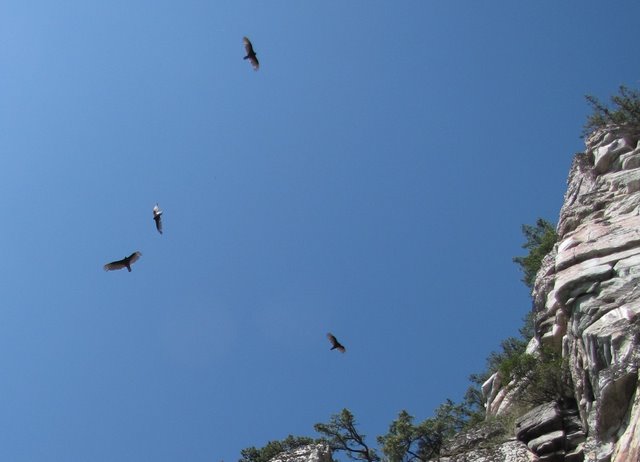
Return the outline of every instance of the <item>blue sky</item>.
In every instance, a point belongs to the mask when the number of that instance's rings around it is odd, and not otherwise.
[[[522,254],[520,226],[541,216],[556,221],[573,152],[584,149],[579,135],[588,111],[585,93],[607,99],[622,83],[637,88],[640,77],[637,41],[638,2],[383,1],[79,1],[6,0],[0,4],[0,202],[3,222],[0,252],[6,263],[0,269],[0,459],[15,461],[237,461],[241,449],[293,434],[314,436],[313,425],[348,407],[372,443],[403,408],[422,420],[447,398],[461,400],[469,374],[483,369],[485,358],[506,336],[515,335],[531,302],[511,257]],[[144,254],[131,272],[104,273],[102,265],[138,250]],[[252,39],[262,66],[257,73],[242,59],[242,36]],[[165,235],[156,234],[151,211],[157,201],[164,211]],[[334,332],[348,349],[346,355],[328,351],[326,332]]]

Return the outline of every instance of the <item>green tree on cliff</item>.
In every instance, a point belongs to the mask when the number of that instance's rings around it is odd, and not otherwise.
[[[318,423],[314,425],[314,429],[324,437],[323,439],[328,442],[332,450],[345,452],[350,459],[358,461],[376,462],[380,460],[375,450],[369,447],[365,441],[365,435],[359,432],[357,428],[355,418],[351,412],[345,408],[338,414],[332,415],[328,423]]]
[[[513,261],[518,264],[523,272],[523,277],[522,281],[532,290],[537,273],[541,266],[543,258],[550,252],[557,240],[557,236],[554,225],[540,217],[536,222],[536,226],[530,225],[522,225],[522,231],[527,241],[521,246],[530,252],[524,256],[513,257]]]
[[[613,95],[611,98],[612,107],[608,107],[594,96],[590,95],[584,96],[593,109],[592,114],[588,116],[583,131],[583,137],[585,137],[595,130],[611,124],[618,125],[626,125],[636,129],[640,130],[640,93],[638,90],[630,89],[625,86],[619,86],[619,95]]]
[[[433,417],[429,418],[418,424],[413,424],[413,417],[404,410],[400,412],[397,419],[392,422],[386,435],[378,437],[378,442],[387,462],[427,462],[439,456],[444,448],[446,441],[462,429],[466,423],[466,415],[463,404],[455,404],[452,400],[448,400],[437,408]]]

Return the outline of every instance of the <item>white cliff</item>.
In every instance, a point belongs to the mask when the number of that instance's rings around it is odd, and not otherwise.
[[[323,443],[316,444],[313,444],[302,446],[293,450],[281,453],[269,461],[271,462],[333,462],[332,456],[332,452],[328,445]]]
[[[640,203],[640,133],[618,127],[595,132],[587,142],[587,152],[577,155],[570,173],[568,187],[558,226],[559,239],[556,251],[549,257],[553,262],[546,275],[541,275],[536,285],[536,309],[539,313],[539,338],[543,341],[561,345],[563,354],[569,361],[578,409],[587,437],[584,447],[585,460],[622,462],[640,460],[638,425],[640,410],[638,403],[638,366],[640,358]]]
[[[558,241],[553,251],[545,258],[536,280],[533,293],[536,318],[536,336],[529,345],[533,351],[542,346],[557,349],[568,360],[575,403],[557,410],[555,417],[548,414],[548,432],[527,436],[526,427],[545,415],[544,405],[518,421],[519,438],[543,460],[580,460],[604,462],[640,461],[640,394],[638,390],[638,368],[640,358],[640,132],[623,127],[610,127],[594,133],[587,141],[587,151],[576,155],[569,175],[568,186],[557,229]],[[514,403],[509,397],[508,388],[501,388],[499,377],[495,376],[486,384],[488,414],[498,415],[508,411]],[[572,416],[574,410],[579,416],[579,423]],[[550,443],[543,447],[538,446],[541,441]]]

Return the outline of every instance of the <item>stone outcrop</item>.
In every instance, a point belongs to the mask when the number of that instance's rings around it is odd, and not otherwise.
[[[595,132],[588,141],[586,152],[576,156],[569,176],[568,187],[558,226],[558,245],[548,258],[553,263],[536,283],[537,335],[543,344],[560,345],[564,357],[568,358],[580,417],[587,437],[584,447],[586,461],[638,461],[638,439],[637,428],[640,411],[638,404],[638,365],[640,361],[640,198],[640,134],[620,127]]]
[[[570,402],[566,403],[550,402],[537,407],[520,417],[516,422],[516,436],[518,440],[526,443],[528,448],[539,457],[541,461],[568,461],[579,461],[583,460],[582,444],[585,440],[585,434],[575,406]]]
[[[463,432],[457,435],[447,444],[447,448],[437,462],[534,462],[539,460],[527,447],[525,443],[510,437],[505,438],[505,430],[502,424],[495,422],[488,422],[476,428]]]
[[[489,448],[480,448],[470,449],[466,452],[457,455],[440,457],[437,462],[535,462],[539,460],[523,443],[515,440],[509,440]]]
[[[543,460],[583,460],[605,462],[640,461],[640,404],[638,374],[640,356],[640,132],[623,127],[611,127],[594,133],[587,141],[587,151],[576,155],[569,175],[568,186],[557,229],[559,242],[544,260],[536,280],[533,293],[537,335],[530,346],[535,351],[542,346],[558,351],[568,360],[578,420],[570,423],[571,432],[567,432],[566,412],[574,412],[569,409],[551,412],[556,403],[552,403],[533,411],[543,421],[538,424],[525,417],[518,424],[529,429],[518,434],[520,439]],[[498,378],[492,377],[487,385],[488,412],[496,416],[509,410],[510,402],[505,402],[508,388],[500,388]]]
[[[272,458],[270,462],[333,462],[331,450],[327,444],[312,444],[303,446],[291,451],[280,453],[277,457]]]

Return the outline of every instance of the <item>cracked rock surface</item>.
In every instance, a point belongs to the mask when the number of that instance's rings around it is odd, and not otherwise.
[[[551,253],[546,256],[538,273],[533,292],[536,331],[527,351],[534,352],[542,346],[556,349],[568,360],[575,402],[572,412],[577,414],[563,436],[559,433],[562,426],[558,420],[545,422],[548,427],[543,433],[536,430],[536,420],[549,415],[554,403],[533,410],[529,420],[520,421],[519,437],[542,460],[582,460],[604,462],[640,461],[640,399],[638,373],[640,352],[640,131],[622,127],[612,126],[595,132],[586,142],[586,151],[575,156],[569,175],[567,188],[557,227],[558,241]],[[493,415],[505,414],[517,402],[509,398],[508,387],[502,387],[500,378],[495,375],[486,383],[487,411]],[[550,450],[554,455],[544,455]]]
[[[638,422],[640,418],[640,407],[638,397],[638,366],[640,358],[640,134],[620,126],[596,132],[587,140],[587,152],[576,155],[569,175],[568,186],[558,225],[558,242],[551,254],[546,257],[543,269],[538,275],[534,289],[534,309],[536,313],[536,336],[541,345],[560,346],[564,357],[569,361],[579,416],[587,437],[583,444],[584,460],[621,462],[640,460]]]

